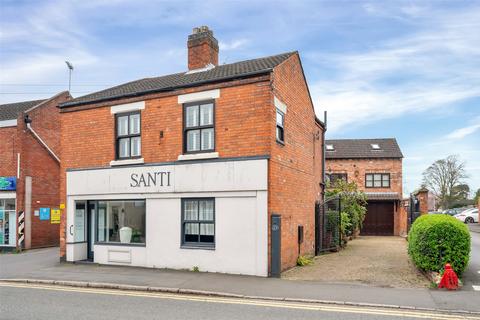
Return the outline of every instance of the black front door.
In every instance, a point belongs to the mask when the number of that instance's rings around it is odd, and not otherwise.
[[[95,240],[95,222],[96,212],[97,202],[95,201],[90,201],[88,202],[87,223],[87,254],[88,260],[92,260],[93,262],[94,257],[94,253],[93,248]]]

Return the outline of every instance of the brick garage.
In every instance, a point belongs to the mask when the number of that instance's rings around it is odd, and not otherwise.
[[[176,236],[166,244],[171,256],[177,255],[184,265],[179,265],[147,254],[157,245],[146,237],[145,254],[158,262],[138,264],[145,266],[187,267],[199,263],[185,258],[192,255],[204,264],[199,266],[201,270],[210,271],[267,275],[271,269],[270,230],[271,214],[281,215],[281,248],[279,269],[284,270],[295,265],[298,255],[314,254],[314,203],[321,199],[322,159],[321,143],[324,132],[323,123],[316,118],[298,53],[294,52],[235,64],[218,66],[218,48],[210,30],[201,27],[191,36],[188,44],[189,70],[180,80],[167,76],[155,79],[150,83],[139,82],[142,88],[152,86],[147,93],[130,85],[123,88],[136,93],[119,97],[114,89],[73,100],[61,105],[62,140],[61,187],[61,202],[67,203],[66,215],[62,216],[61,235],[61,255],[64,260],[87,258],[83,244],[75,241],[69,232],[73,222],[73,209],[67,209],[85,197],[68,190],[69,180],[88,173],[108,175],[113,169],[120,173],[131,168],[143,168],[155,164],[165,164],[176,169],[171,173],[179,176],[183,169],[201,167],[229,188],[235,173],[226,171],[219,175],[207,168],[223,167],[225,162],[238,167],[247,163],[265,163],[266,167],[251,181],[244,181],[235,187],[237,194],[257,198],[256,210],[265,205],[265,210],[253,215],[246,210],[244,216],[259,220],[248,228],[254,230],[261,224],[266,223],[254,237],[261,239],[255,244],[246,239],[253,250],[267,253],[258,255],[255,262],[244,260],[236,267],[228,263],[230,253],[221,253],[223,245],[232,248],[238,240],[222,238],[222,230],[216,230],[217,243],[209,252],[202,250],[177,250],[182,246],[183,236]],[[181,101],[207,96],[206,101],[214,101],[214,150],[193,154],[185,153],[185,111]],[[116,165],[128,162],[116,159],[115,133],[115,110],[140,105],[141,127],[141,162],[134,167]],[[147,216],[151,216],[148,210],[155,203],[173,207],[168,213],[180,220],[180,214],[172,209],[182,201],[180,195],[167,193],[172,198],[171,203],[154,197],[163,197],[163,191],[157,194],[147,194]],[[213,192],[214,184],[201,190],[204,194],[216,195],[215,201],[219,208],[227,202],[234,204],[229,195],[233,192],[226,189]],[[92,243],[94,261],[104,263],[102,252],[110,250],[109,243]],[[279,109],[283,115],[284,141],[276,141],[276,118]],[[244,188],[242,184],[257,183],[263,179],[267,182],[265,187],[254,185],[256,196]],[[217,211],[217,229],[222,223],[227,230],[234,230],[221,219],[227,212]],[[304,226],[305,236],[302,246],[298,247],[298,225]],[[195,185],[197,178],[193,173],[187,190],[201,188]],[[127,247],[133,260],[142,254]],[[158,83],[165,83],[175,81],[167,88],[158,87]],[[237,256],[249,256],[250,252],[239,252]],[[248,263],[257,263],[255,272]],[[170,167],[155,165],[165,171]],[[107,193],[115,186],[105,186]],[[218,260],[207,258],[218,254]]]
[[[326,141],[327,148],[326,159],[326,175],[335,178],[345,178],[349,181],[353,181],[357,184],[358,188],[366,193],[368,201],[367,213],[364,223],[363,234],[372,235],[403,235],[407,233],[407,213],[401,202],[403,192],[402,183],[402,154],[395,139],[339,139]],[[380,174],[382,178],[388,178],[388,182],[375,180]],[[374,149],[372,145],[378,146],[379,149]]]
[[[59,224],[52,224],[50,220],[40,220],[40,216],[34,215],[42,208],[59,208],[59,188],[60,168],[59,161],[53,155],[60,155],[60,126],[58,104],[66,101],[71,98],[66,91],[46,100],[28,101],[0,106],[3,123],[9,126],[0,128],[0,140],[8,142],[0,145],[0,152],[5,155],[0,160],[0,177],[14,177],[16,181],[15,200],[15,215],[17,220],[21,213],[25,214],[25,226],[23,247],[27,249],[59,245]],[[11,249],[19,246],[18,241],[20,237],[17,233],[18,220],[14,222],[16,241],[7,246]],[[28,128],[24,120],[27,115],[30,120],[31,129]],[[4,191],[0,191],[0,196],[7,193]],[[26,191],[27,186],[32,192]]]

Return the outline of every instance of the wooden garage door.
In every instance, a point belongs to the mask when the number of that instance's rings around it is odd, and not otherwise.
[[[361,233],[363,235],[393,235],[394,231],[394,202],[368,202],[367,211],[363,225]]]

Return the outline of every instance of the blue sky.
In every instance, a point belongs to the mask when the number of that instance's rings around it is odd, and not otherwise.
[[[78,96],[132,80],[183,71],[186,67],[186,38],[194,26],[209,25],[220,43],[220,64],[295,50],[300,52],[318,116],[323,118],[323,111],[327,109],[329,117],[327,138],[357,138],[396,137],[404,154],[404,193],[410,192],[420,185],[422,171],[435,160],[456,153],[467,163],[468,182],[473,190],[480,189],[480,1],[198,1],[108,0],[54,1],[20,1],[0,0],[0,103],[48,97],[67,87],[68,75],[64,60],[74,63],[72,94]]]

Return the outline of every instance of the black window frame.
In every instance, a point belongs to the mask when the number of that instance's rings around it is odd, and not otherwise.
[[[346,173],[327,173],[326,176],[327,180],[331,185],[332,183],[332,176],[337,176],[333,183],[339,179],[341,179],[345,181],[346,182],[348,182],[348,174]],[[338,178],[341,177],[343,177],[342,178]],[[344,177],[344,180],[343,178]]]
[[[216,109],[215,100],[206,100],[202,101],[183,103],[183,154],[193,154],[204,153],[215,152],[216,146],[216,129],[215,127],[216,117],[215,113]],[[201,110],[200,105],[211,104],[213,105],[213,116],[211,125],[200,125],[200,114]],[[200,150],[192,151],[188,151],[187,146],[188,141],[187,139],[187,135],[189,131],[193,131],[196,130],[200,130]],[[199,105],[198,112],[198,126],[192,127],[187,128],[186,123],[187,118],[186,117],[186,112],[187,108],[193,106]],[[213,129],[213,149],[208,149],[202,150],[202,133],[201,133],[203,129]]]
[[[215,198],[211,197],[196,197],[192,198],[182,198],[181,201],[181,248],[199,248],[214,249],[216,244],[216,203]],[[185,220],[184,216],[185,204],[186,201],[197,201],[197,206],[199,206],[199,201],[203,201],[205,200],[209,200],[213,202],[213,220],[199,220],[201,219],[193,220]],[[213,242],[200,242],[200,225],[203,224],[213,224],[214,226]],[[185,241],[185,227],[186,223],[198,223],[198,242]]]
[[[391,188],[391,174],[389,173],[381,173],[375,172],[377,173],[366,173],[365,176],[365,188]],[[381,185],[380,187],[376,186],[375,185],[375,175],[381,175]],[[367,176],[372,176],[371,183],[372,181],[372,185],[370,186],[369,187],[367,183],[368,181]],[[388,176],[388,179],[384,179],[384,176]],[[388,181],[388,185],[385,184],[386,181]]]
[[[142,119],[140,110],[136,111],[133,111],[115,114],[115,160],[119,160],[138,159],[142,157],[142,140],[141,136],[142,132],[141,123],[142,125]],[[126,157],[120,157],[120,151],[119,144],[120,140],[125,138],[129,138],[129,154],[130,156]],[[130,134],[130,116],[139,114],[139,134]],[[128,134],[126,135],[119,136],[119,131],[118,122],[118,118],[128,116],[128,123],[127,130]],[[131,150],[131,139],[136,137],[140,137],[140,155],[136,156],[131,156],[132,153]]]
[[[275,131],[276,141],[279,143],[283,145],[285,144],[285,113],[279,109],[277,107],[276,110],[275,117],[276,129]],[[278,124],[277,119],[277,114],[281,114],[282,116],[282,124],[280,125]],[[278,130],[282,131],[281,132],[282,138],[281,140],[278,136]]]

